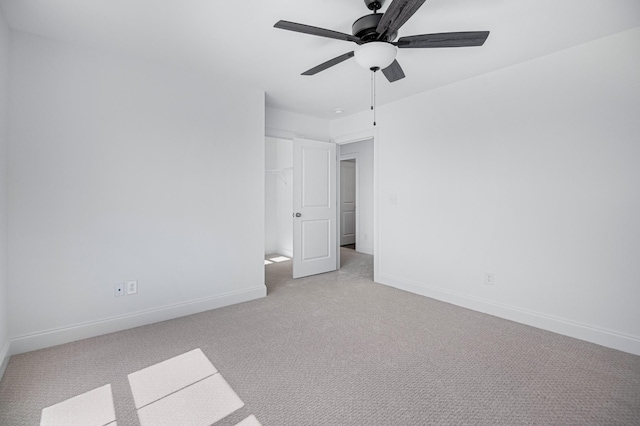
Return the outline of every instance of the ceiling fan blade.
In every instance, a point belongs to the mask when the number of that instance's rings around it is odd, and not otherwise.
[[[361,40],[358,38],[349,34],[339,32],[311,26],[287,21],[280,20],[273,26],[276,28],[308,34],[312,35],[353,42],[361,44]]]
[[[406,77],[402,69],[396,59],[392,64],[386,68],[385,67],[382,71],[389,82],[394,82]]]
[[[382,41],[386,37],[397,32],[400,27],[421,7],[425,0],[394,0],[390,5],[386,11],[378,24],[376,32],[381,35],[377,38]]]
[[[314,75],[322,71],[340,63],[354,56],[354,52],[352,51],[345,54],[339,56],[323,63],[302,73],[302,75]]]
[[[399,48],[430,48],[453,47],[461,47],[482,46],[489,35],[489,31],[478,31],[474,32],[456,32],[418,35],[402,37],[395,43]]]

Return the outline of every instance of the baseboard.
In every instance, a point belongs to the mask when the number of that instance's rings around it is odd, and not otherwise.
[[[18,354],[71,342],[141,326],[189,315],[253,300],[266,296],[266,286],[262,285],[241,291],[175,304],[102,320],[65,327],[17,337],[11,339],[11,354]]]
[[[367,255],[372,255],[374,254],[373,250],[373,246],[369,245],[356,245],[356,251],[360,253],[369,254]]]
[[[384,274],[380,274],[377,281],[382,284],[456,305],[509,320],[560,334],[640,356],[640,338],[609,330],[598,328],[545,314],[491,301],[457,292],[420,284]]]
[[[3,348],[0,351],[0,380],[2,380],[2,378],[8,365],[11,354],[11,342],[7,341]]]
[[[276,253],[286,257],[293,258],[293,251],[291,250],[283,249],[281,248],[277,250]]]

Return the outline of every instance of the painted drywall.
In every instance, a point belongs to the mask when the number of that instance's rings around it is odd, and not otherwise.
[[[265,140],[265,228],[265,255],[276,253],[277,249],[277,186],[278,176],[275,171],[277,167],[277,139],[267,137]]]
[[[293,258],[293,152],[293,141],[286,139],[277,139],[277,169],[282,171],[282,175],[284,181],[278,177],[277,188],[277,224],[278,228],[277,253]]]
[[[330,121],[327,120],[287,111],[271,108],[266,108],[265,115],[265,135],[267,136],[292,140],[296,137],[325,141],[330,141]]]
[[[267,173],[267,187],[269,191],[266,195],[266,206],[269,211],[268,220],[265,224],[266,232],[270,239],[269,246],[265,246],[265,254],[277,253],[289,257],[293,257],[293,188],[292,184],[293,174],[293,142],[287,139],[266,137],[267,156],[270,160],[267,169],[272,172]]]
[[[358,192],[358,204],[356,209],[357,217],[356,251],[368,254],[373,254],[373,233],[374,229],[373,220],[373,195],[374,171],[373,142],[369,140],[340,145],[340,155],[357,154]]]
[[[378,112],[379,140],[379,214],[379,282],[640,355],[640,241],[640,119],[640,27],[596,41],[380,107]],[[370,127],[367,113],[332,122],[333,137],[355,133]],[[485,272],[494,273],[494,285],[485,285]]]
[[[265,296],[263,259],[264,239],[264,93],[181,70],[55,42],[14,31],[12,39],[10,72],[9,203],[9,289],[12,347],[22,351]],[[138,279],[138,294],[114,298],[114,284]]]
[[[2,377],[8,361],[10,343],[8,329],[9,325],[8,302],[7,266],[7,183],[6,178],[7,174],[8,126],[8,95],[9,73],[9,56],[10,32],[0,8],[0,378]]]

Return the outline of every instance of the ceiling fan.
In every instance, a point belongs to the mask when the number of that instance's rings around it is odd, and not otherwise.
[[[386,0],[364,0],[366,6],[374,12],[357,19],[352,26],[352,35],[335,31],[297,23],[281,20],[274,25],[276,28],[356,43],[358,47],[354,50],[334,58],[306,71],[301,75],[314,75],[355,56],[357,62],[362,66],[375,72],[381,69],[383,73],[389,82],[394,82],[406,77],[396,58],[397,48],[432,48],[482,46],[489,35],[489,31],[457,32],[417,35],[402,37],[394,41],[401,26],[421,7],[425,0],[394,0],[384,14],[378,12],[384,4]]]

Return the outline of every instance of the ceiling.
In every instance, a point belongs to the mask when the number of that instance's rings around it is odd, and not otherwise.
[[[369,12],[362,0],[243,0],[0,0],[0,5],[11,28],[61,41],[204,70],[213,77],[259,88],[266,92],[268,106],[327,119],[337,118],[333,110],[340,107],[347,115],[368,109],[370,104],[370,72],[359,67],[352,59],[313,76],[300,76],[301,72],[353,49],[354,43],[317,37],[273,28],[274,23],[281,19],[334,30],[350,34],[353,21]],[[378,74],[378,105],[542,56],[640,25],[640,0],[428,0],[400,30],[399,36],[441,32],[490,30],[491,34],[483,47],[440,49],[401,49],[397,57],[407,77],[392,84]]]

